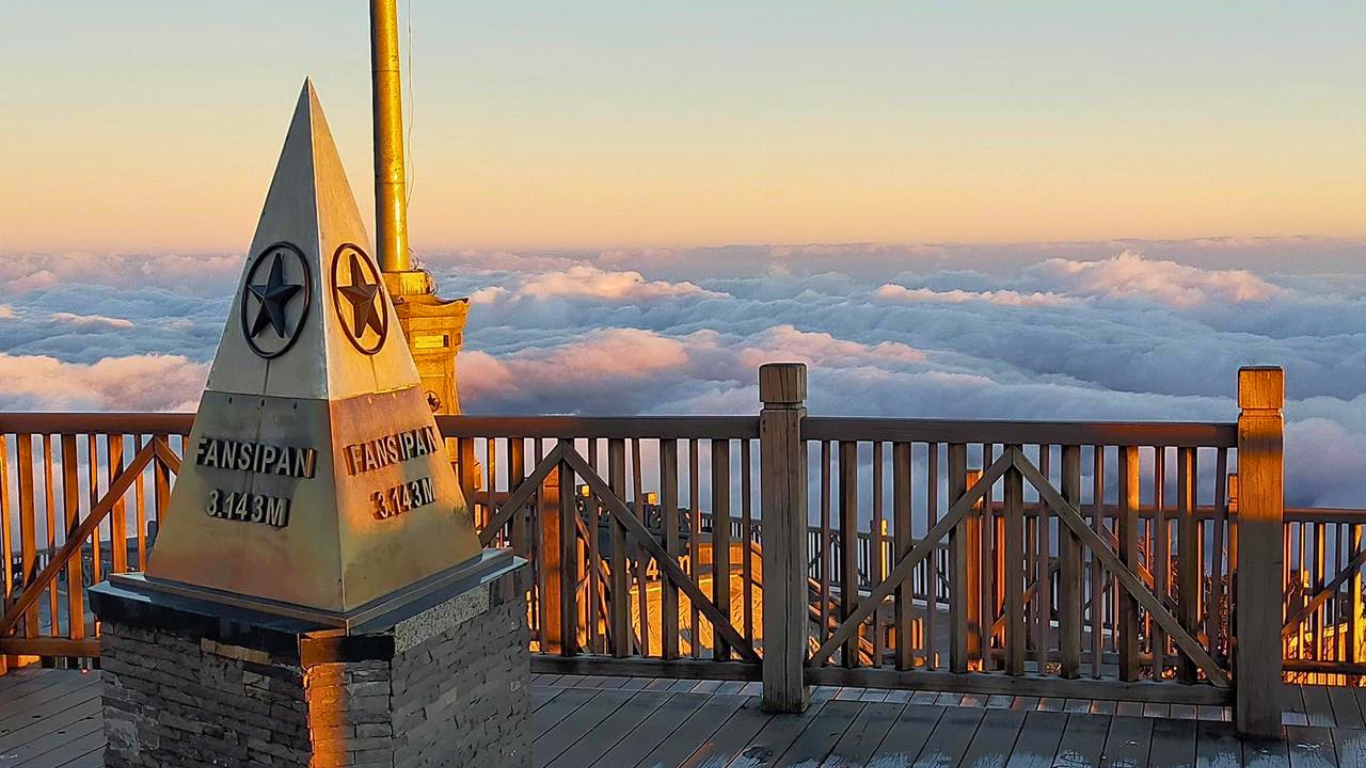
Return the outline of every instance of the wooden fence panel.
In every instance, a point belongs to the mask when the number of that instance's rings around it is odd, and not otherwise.
[[[857,628],[840,636],[838,665],[868,681],[948,669],[1021,672],[1045,676],[1162,681],[1164,669],[1191,686],[1207,685],[1210,676],[1173,640],[1176,629],[1194,637],[1221,668],[1231,664],[1227,626],[1237,605],[1230,576],[1238,565],[1241,526],[1232,467],[1237,434],[1232,425],[1049,424],[885,419],[807,418],[800,434],[817,469],[808,551],[810,629],[822,645],[862,611]],[[463,480],[483,461],[483,474],[468,492],[479,524],[497,528],[492,539],[533,560],[532,629],[541,654],[610,653],[624,659],[701,656],[704,643],[713,663],[740,663],[730,632],[746,647],[763,647],[762,619],[755,611],[764,526],[751,515],[755,489],[762,506],[766,486],[750,453],[759,435],[757,418],[612,419],[455,417],[440,420],[447,437],[457,440]],[[12,600],[32,581],[127,465],[149,443],[180,449],[189,419],[151,415],[44,419],[0,415],[7,430],[0,458],[0,542],[14,555],[6,561],[6,595]],[[1290,674],[1306,681],[1351,682],[1366,673],[1363,663],[1362,512],[1355,510],[1288,510],[1285,517],[1282,644]],[[80,558],[60,564],[64,583],[146,566],[149,534],[166,510],[172,473],[159,461],[136,476],[82,543]],[[923,544],[971,483],[974,462],[985,469],[1017,445],[1027,445],[1037,469],[1083,517],[1091,533],[1114,546],[1129,575],[1140,579],[1180,625],[1169,629],[1059,518],[1012,469],[983,488],[974,510]],[[634,528],[657,536],[661,554],[653,554],[592,496],[579,495],[583,473],[562,468],[495,527],[493,514],[550,449],[562,444],[586,455],[595,473],[603,445],[609,490],[627,506]],[[71,600],[49,581],[13,628],[21,636],[76,640],[94,635],[79,599]],[[686,599],[661,557],[683,573],[705,600]],[[915,549],[924,555],[892,585],[898,564]],[[728,631],[714,627],[718,616],[730,617]],[[868,603],[887,584],[885,602]],[[1047,465],[1061,456],[1061,472]],[[871,473],[859,469],[872,456]]]

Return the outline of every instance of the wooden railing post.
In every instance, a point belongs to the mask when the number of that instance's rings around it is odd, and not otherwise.
[[[563,608],[562,601],[563,593],[561,535],[560,477],[563,467],[556,467],[544,480],[538,494],[537,518],[540,538],[538,544],[540,592],[539,596],[542,610],[540,632],[541,652],[557,654],[563,652]]]
[[[766,364],[759,371],[760,398],[763,404],[759,419],[761,488],[762,558],[764,576],[763,609],[764,648],[762,670],[764,710],[778,712],[802,712],[809,702],[804,676],[808,637],[808,615],[806,574],[807,488],[807,461],[800,427],[806,412],[807,370],[804,364]]]
[[[1238,383],[1239,418],[1238,423],[1238,509],[1239,567],[1236,573],[1236,610],[1234,636],[1236,640],[1236,724],[1240,734],[1279,739],[1282,731],[1282,627],[1283,447],[1284,372],[1279,367],[1252,367],[1240,369]]]

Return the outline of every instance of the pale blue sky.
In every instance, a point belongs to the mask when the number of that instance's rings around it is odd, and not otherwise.
[[[414,240],[419,247],[607,246],[846,240],[977,241],[1224,235],[1363,235],[1360,201],[1366,198],[1366,3],[810,3],[488,3],[412,0]],[[369,208],[368,4],[357,0],[238,0],[230,3],[66,0],[10,5],[0,42],[7,121],[0,125],[0,251],[57,248],[225,249],[248,239],[295,95],[305,73],[314,76],[364,210]]]

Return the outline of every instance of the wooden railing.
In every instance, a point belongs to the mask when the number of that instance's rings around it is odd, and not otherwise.
[[[1366,514],[1363,510],[1323,509],[1286,509],[1283,545],[1284,615],[1282,634],[1285,647],[1285,670],[1299,683],[1362,684],[1366,669],[1366,608],[1363,602],[1362,571],[1366,561],[1366,551],[1363,547],[1363,528],[1366,524]]]
[[[467,498],[476,501],[476,522],[485,543],[508,546],[532,562],[531,621],[534,648],[554,670],[580,669],[579,657],[639,661],[692,661],[689,674],[756,680],[762,639],[756,596],[762,592],[761,554],[753,530],[757,522],[756,418],[459,418],[440,418],[442,434],[454,441]]]
[[[812,554],[813,560],[839,554],[840,565],[823,568],[822,605],[837,582],[842,633],[822,622],[812,679],[868,685],[880,675],[910,683],[918,672],[985,670],[1031,673],[1030,685],[1044,695],[1060,689],[1048,679],[1106,678],[1125,683],[1170,679],[1213,684],[1198,695],[1219,700],[1230,676],[1227,629],[1230,527],[1224,489],[1230,450],[1236,448],[1235,425],[1162,425],[1149,431],[1132,425],[979,425],[971,431],[925,423],[810,418],[804,430],[820,479],[810,501],[832,545]],[[890,523],[891,551],[904,554],[923,546],[926,556],[912,566],[900,562],[905,579],[893,584],[887,577],[898,557],[874,558],[867,576],[854,566],[862,559],[847,531],[860,528],[859,511],[870,506],[874,531]],[[891,610],[865,610],[856,634],[872,638],[872,658],[858,657],[848,622],[864,599],[847,584],[860,583],[863,592],[887,592]],[[1203,492],[1213,504],[1201,516],[1195,505]],[[1048,496],[1062,496],[1072,509],[1058,509]],[[985,485],[979,479],[984,464],[989,476]],[[961,522],[947,521],[956,507]],[[823,669],[833,661],[845,670]]]
[[[9,554],[4,563],[4,610],[0,618],[0,651],[5,657],[92,657],[98,655],[97,626],[86,608],[85,587],[115,573],[145,568],[154,524],[169,500],[172,475],[178,470],[180,445],[193,420],[189,416],[141,414],[0,414],[0,547]]]
[[[1279,406],[1246,401],[1239,424],[997,422],[807,417],[802,366],[765,366],[759,416],[710,418],[438,417],[484,542],[511,547],[531,562],[530,625],[539,669],[763,679],[766,702],[775,709],[799,708],[810,683],[951,687],[967,690],[1228,703],[1252,677],[1240,664],[1254,657],[1278,675],[1282,647],[1290,673],[1349,683],[1362,674],[1361,535],[1366,519],[1353,510],[1292,510],[1281,519],[1278,477]],[[92,657],[98,628],[86,610],[80,585],[144,565],[192,417],[142,414],[0,414],[0,544],[8,549],[0,652],[12,656]],[[1249,546],[1248,509],[1275,525],[1253,562],[1276,562],[1272,578],[1233,579]],[[1283,615],[1241,620],[1235,645],[1231,631],[1246,589],[1284,603]],[[1232,470],[1244,475],[1239,498]]]

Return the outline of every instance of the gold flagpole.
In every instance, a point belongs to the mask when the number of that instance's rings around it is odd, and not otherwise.
[[[372,93],[374,137],[376,244],[380,266],[384,272],[404,272],[410,270],[408,244],[403,116],[397,0],[371,0]]]
[[[371,0],[372,88],[374,143],[377,256],[385,283],[433,411],[439,414],[460,414],[456,367],[469,305],[466,298],[448,300],[437,297],[435,281],[427,271],[412,267],[408,242],[407,207],[400,48],[397,0]],[[474,473],[475,465],[470,455],[462,463],[462,473]]]

